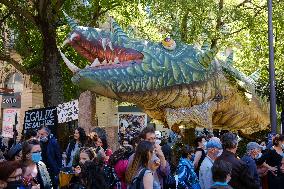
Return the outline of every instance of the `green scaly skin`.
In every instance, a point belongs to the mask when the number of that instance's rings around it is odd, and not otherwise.
[[[225,92],[225,86],[241,88],[237,83],[233,84],[228,83],[226,77],[232,77],[244,83],[243,90],[255,95],[254,91],[255,79],[259,73],[254,73],[252,78],[247,76],[233,67],[232,62],[233,54],[229,55],[226,61],[220,61],[215,58],[217,52],[216,48],[209,50],[206,47],[204,51],[192,46],[177,41],[175,50],[167,50],[161,44],[143,40],[131,39],[125,34],[115,21],[112,21],[112,28],[113,32],[93,28],[78,26],[71,18],[67,17],[67,19],[74,30],[70,36],[75,32],[82,34],[88,41],[93,41],[105,38],[112,42],[113,46],[133,49],[142,53],[144,57],[141,63],[134,61],[126,67],[119,67],[115,66],[107,68],[100,68],[89,66],[84,69],[79,69],[75,71],[72,81],[83,89],[89,90],[104,96],[115,99],[129,101],[137,104],[148,113],[152,112],[152,117],[165,122],[165,109],[170,108],[176,109],[183,108],[182,102],[177,103],[178,105],[160,103],[155,109],[151,109],[148,101],[130,97],[134,94],[146,95],[151,96],[162,91],[172,90],[168,93],[173,93],[178,86],[186,86],[194,88],[194,86],[201,87],[208,85],[214,88],[213,84],[216,79],[223,85],[220,88],[200,101],[196,100],[185,106],[189,108],[195,105],[201,105],[208,101],[212,101],[215,96],[221,94],[224,98],[228,92]],[[262,114],[266,104],[262,104],[258,111]],[[158,94],[156,98],[151,99],[156,101],[160,99]],[[256,125],[262,124],[258,122]],[[267,125],[261,127],[263,128],[267,126]]]

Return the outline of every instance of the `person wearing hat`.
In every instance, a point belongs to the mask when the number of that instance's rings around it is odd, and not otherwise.
[[[238,139],[237,135],[236,135],[231,132],[226,132],[228,133],[223,134],[221,138],[221,139],[223,150],[222,154],[218,157],[216,161],[219,160],[223,160],[227,162],[231,163],[232,167],[231,178],[229,182],[229,185],[233,187],[231,188],[238,189],[259,189],[259,187],[254,179],[249,173],[248,167],[247,166],[245,162],[237,158],[236,153],[238,146]]]
[[[207,154],[207,155],[202,162],[200,167],[199,176],[199,181],[201,189],[207,189],[211,187],[214,182],[213,181],[211,169],[215,160],[218,156],[219,153],[222,148],[222,147],[221,143],[216,140],[211,140],[206,144]]]
[[[260,178],[257,171],[257,166],[255,160],[256,159],[258,159],[261,155],[262,146],[255,142],[249,142],[246,147],[246,154],[240,159],[245,162],[248,167],[249,172],[250,174],[254,179],[258,186],[260,186]]]
[[[10,148],[10,150],[8,151],[6,156],[7,160],[11,161],[16,160],[21,160],[21,155],[20,153],[22,149],[22,145],[21,143],[17,143],[17,144]]]

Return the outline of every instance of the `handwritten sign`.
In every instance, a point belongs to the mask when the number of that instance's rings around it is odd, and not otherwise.
[[[21,108],[21,97],[20,93],[13,93],[15,94],[11,94],[2,96],[2,102],[1,107],[5,109],[6,108]]]
[[[78,100],[73,100],[75,101],[66,102],[68,103],[59,104],[57,108],[58,122],[61,123],[68,122],[73,120],[77,120],[78,118],[79,111],[78,104]]]
[[[13,128],[13,127],[15,123],[15,117],[17,113],[17,118],[19,121],[19,116],[20,110],[18,109],[3,109],[3,117],[2,136],[4,137],[13,138],[13,133],[14,135]],[[17,128],[18,128],[17,124],[16,127]]]
[[[36,130],[43,125],[47,126],[49,129],[53,130],[57,124],[57,116],[56,107],[50,107],[48,108],[36,109],[28,111],[25,112],[24,125],[24,129],[27,130],[34,129]]]

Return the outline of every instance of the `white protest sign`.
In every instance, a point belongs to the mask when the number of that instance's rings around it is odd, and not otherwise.
[[[2,136],[4,137],[13,138],[13,134],[14,134],[13,130],[13,126],[15,123],[15,116],[17,113],[17,118],[19,121],[19,111],[20,113],[19,109],[3,109],[3,117],[2,132]]]
[[[60,104],[57,107],[57,109],[58,123],[62,123],[67,122],[78,119],[79,110],[78,105],[78,100],[74,100],[66,103]]]

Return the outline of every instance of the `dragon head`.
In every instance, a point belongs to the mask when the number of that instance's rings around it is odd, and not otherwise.
[[[161,43],[156,43],[144,40],[130,39],[113,19],[111,21],[111,31],[88,27],[79,26],[69,17],[65,15],[73,30],[62,45],[70,45],[81,55],[89,61],[89,65],[82,69],[80,69],[70,62],[62,52],[61,54],[65,62],[74,74],[72,81],[77,84],[82,88],[90,90],[102,95],[112,98],[117,98],[117,94],[128,92],[136,92],[148,90],[157,90],[166,87],[186,83],[201,81],[206,77],[206,70],[213,59],[216,52],[216,49],[204,53],[193,46],[180,43],[176,43],[172,38],[167,38]]]

